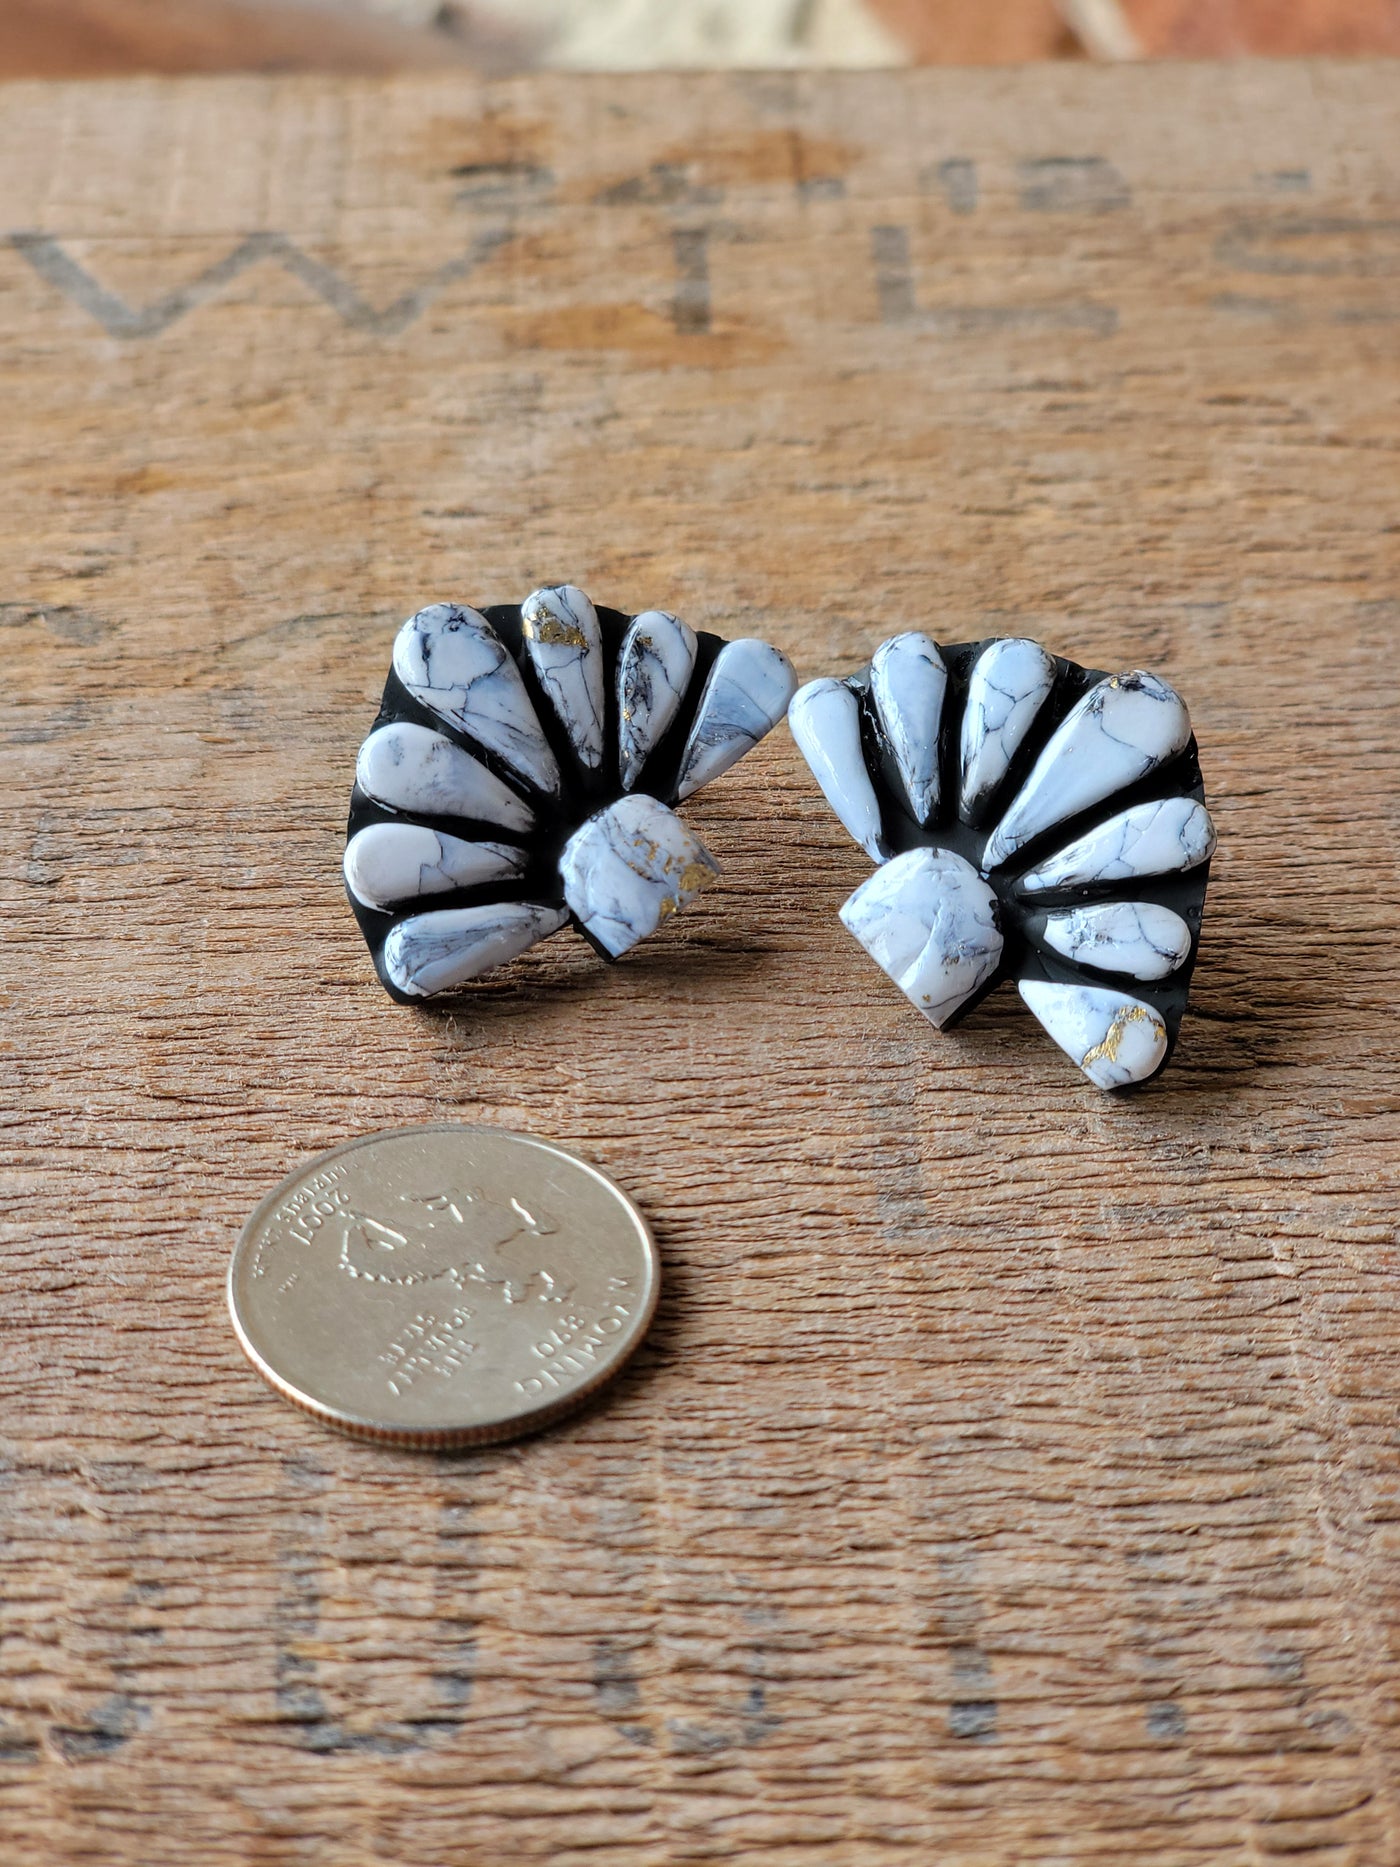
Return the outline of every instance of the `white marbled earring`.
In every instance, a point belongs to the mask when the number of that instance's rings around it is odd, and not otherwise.
[[[1165,1066],[1177,1037],[1196,955],[1214,836],[1186,705],[1170,686],[1149,672],[1101,675],[1052,656],[1033,641],[1012,637],[941,649],[927,634],[911,631],[884,642],[867,668],[844,680],[815,680],[795,695],[788,718],[795,738],[837,817],[880,867],[839,910],[847,928],[925,1016],[942,1029],[959,1020],[1004,978],[1014,978],[1024,1002],[1054,1040],[1100,1089],[1143,1083]]]
[[[634,617],[597,607],[574,585],[537,589],[523,604],[474,609],[441,603],[418,612],[399,630],[378,719],[358,755],[344,862],[346,888],[382,984],[399,1002],[415,1002],[456,988],[572,923],[606,957],[617,958],[686,904],[719,872],[718,863],[672,808],[732,767],[783,718],[797,683],[787,657],[766,642],[698,634],[669,612],[649,611]]]

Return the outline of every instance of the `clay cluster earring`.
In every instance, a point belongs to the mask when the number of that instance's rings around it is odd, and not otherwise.
[[[1083,669],[1024,638],[1005,638],[940,649],[926,633],[910,632],[884,642],[868,666],[846,680],[817,679],[797,693],[790,712],[792,732],[830,804],[851,835],[880,866],[840,909],[842,922],[922,1013],[941,1029],[955,1024],[1006,977],[1050,1036],[1100,1089],[1145,1082],[1165,1065],[1176,1042],[1197,950],[1214,836],[1186,704],[1164,680],[1142,671],[1111,675]]]
[[[856,675],[798,685],[789,661],[769,643],[698,634],[669,612],[619,613],[562,584],[483,611],[442,603],[420,611],[399,630],[378,718],[359,752],[344,865],[347,890],[382,984],[401,1003],[449,992],[572,923],[604,957],[617,958],[686,904],[720,869],[673,808],[738,762],[788,713],[794,737],[836,815],[879,867],[839,910],[846,927],[933,1025],[949,1029],[1006,977],[1053,1039],[1100,1089],[1143,1083],[1165,1065],[1176,1041],[1196,957],[1214,836],[1186,705],[1164,680],[1142,671],[1113,675],[1084,669],[1021,637],[941,648],[922,631],[893,636]]]
[[[631,616],[596,607],[579,588],[567,585],[537,589],[522,604],[476,609],[441,603],[418,612],[398,632],[378,718],[359,752],[344,863],[347,890],[382,984],[401,1003],[450,991],[573,923],[601,954],[616,959],[686,904],[720,871],[716,860],[672,808],[732,767],[784,717],[797,683],[788,659],[762,640],[723,641],[659,610]]]

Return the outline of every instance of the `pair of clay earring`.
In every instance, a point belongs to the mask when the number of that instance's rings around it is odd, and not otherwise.
[[[843,923],[920,1011],[941,1029],[952,1025],[1007,976],[1054,1041],[1104,1090],[1142,1082],[1162,1069],[1176,1040],[1197,948],[1214,837],[1186,706],[1170,686],[1147,672],[1107,675],[1083,669],[1020,637],[941,648],[922,631],[893,636],[858,674],[799,686],[789,660],[769,643],[699,634],[668,612],[621,615],[567,585],[538,589],[519,606],[425,608],[399,630],[379,715],[358,756],[345,859],[346,887],[382,984],[397,1001],[413,1003],[453,990],[572,923],[600,954],[614,960],[690,901],[719,871],[715,859],[673,808],[738,762],[784,717],[836,816],[879,866],[839,910]]]

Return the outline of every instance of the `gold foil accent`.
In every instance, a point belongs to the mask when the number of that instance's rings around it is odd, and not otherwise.
[[[1150,1007],[1135,1004],[1130,1008],[1116,1014],[1103,1040],[1086,1052],[1080,1062],[1080,1067],[1087,1070],[1091,1064],[1101,1060],[1118,1062],[1118,1050],[1128,1025],[1140,1021],[1147,1020],[1160,1027],[1160,1021]]]
[[[589,644],[584,631],[576,624],[565,622],[548,612],[538,617],[528,616],[522,618],[522,631],[527,638],[545,645],[569,646],[586,649]]]

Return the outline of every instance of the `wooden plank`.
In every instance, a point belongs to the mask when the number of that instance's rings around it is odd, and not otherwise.
[[[866,0],[872,11],[921,64],[1005,64],[1077,54],[1082,50],[1056,0],[1015,0],[993,7],[966,4],[964,0]]]
[[[1248,1862],[1289,1854],[1364,1867],[1396,1858],[1397,984],[1397,147],[1388,70],[1300,67],[783,78],[151,84],[8,90],[0,109],[3,709],[5,1638],[0,1647],[0,1826],[8,1862],[441,1864],[445,1862]],[[615,970],[560,939],[437,1015],[394,1008],[371,979],[336,873],[347,785],[398,618],[427,598],[507,599],[566,575],[617,606],[669,605],[699,624],[773,635],[808,673],[851,666],[896,624],[957,638],[1015,628],[1089,664],[1158,667],[1190,696],[1222,839],[1193,1011],[1171,1074],[1128,1103],[1090,1092],[1004,992],[955,1038],[924,1028],[833,919],[865,868],[781,735],[695,805],[726,882]],[[251,1203],[308,1152],[379,1125],[448,1116],[552,1134],[606,1165],[654,1214],[668,1281],[654,1338],[608,1403],[540,1441],[459,1458],[414,1458],[336,1439],[280,1404],[244,1364],[222,1311],[225,1256]]]
[[[1000,63],[1086,52],[1098,57],[1205,57],[1393,54],[1400,50],[1400,13],[1390,0],[1002,0],[995,8],[977,4],[977,0],[865,0],[920,63]]]
[[[308,70],[365,74],[461,63],[465,48],[454,35],[419,33],[360,12],[286,0],[5,0],[4,32],[0,39],[0,79],[110,76],[133,72],[167,73]]]
[[[1123,8],[1148,54],[1198,58],[1260,53],[1271,55],[1390,54],[1400,53],[1400,12],[1386,0],[1224,0],[1122,0]]]

